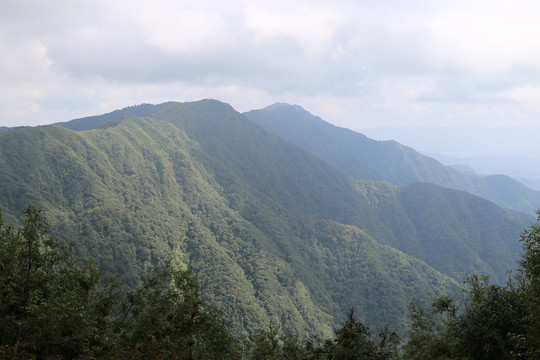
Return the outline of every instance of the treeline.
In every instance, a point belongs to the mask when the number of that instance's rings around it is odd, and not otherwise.
[[[304,341],[285,336],[272,326],[257,331],[249,343],[238,339],[227,329],[220,310],[211,307],[201,299],[201,290],[194,275],[171,259],[145,279],[137,288],[129,290],[114,281],[103,281],[93,263],[80,261],[69,246],[60,245],[47,236],[47,225],[40,210],[28,207],[23,225],[17,229],[4,224],[0,213],[0,359],[7,359],[248,359],[295,359],[299,360],[362,359],[540,359],[540,226],[537,222],[522,234],[524,250],[518,274],[510,279],[506,285],[490,285],[485,277],[473,276],[466,279],[466,297],[460,301],[445,296],[434,299],[431,309],[423,309],[414,303],[410,305],[410,331],[403,340],[386,328],[373,337],[366,325],[356,319],[353,310],[349,311],[342,326],[335,331],[332,339],[314,338]]]
[[[366,326],[355,320],[351,311],[343,327],[335,331],[335,338],[314,345],[312,340],[302,343],[286,338],[279,338],[272,330],[260,332],[255,336],[255,351],[265,356],[253,357],[259,359],[303,359],[307,360],[320,359],[367,359],[371,360],[390,359],[419,360],[499,360],[521,359],[535,360],[540,358],[540,210],[537,223],[524,231],[522,235],[523,251],[517,274],[510,278],[505,285],[491,285],[485,276],[475,275],[465,278],[464,297],[460,300],[444,296],[434,299],[430,309],[423,309],[413,302],[409,306],[410,322],[409,331],[406,337],[400,341],[395,334],[385,330],[380,333],[378,339],[372,340]]]
[[[92,262],[80,262],[68,246],[62,246],[46,236],[47,226],[40,210],[27,208],[24,224],[18,229],[4,225],[0,216],[0,359],[64,359],[83,358],[122,359],[157,359],[166,358],[189,359],[240,359],[243,354],[242,344],[227,329],[219,311],[210,307],[201,299],[199,286],[192,272],[179,267],[171,260],[144,280],[142,284],[133,290],[127,291],[113,281],[103,282]]]

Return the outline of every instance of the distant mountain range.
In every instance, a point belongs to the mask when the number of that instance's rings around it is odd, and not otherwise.
[[[516,167],[514,160],[525,159],[536,162],[540,161],[539,153],[540,148],[537,140],[540,136],[540,127],[536,126],[485,126],[481,127],[467,126],[409,126],[404,122],[401,127],[374,127],[355,130],[377,140],[387,140],[392,139],[412,147],[421,152],[429,155],[434,153],[466,159],[474,157],[473,161],[480,160],[481,166],[492,166],[482,160],[495,159],[504,163],[494,164],[500,170],[493,172],[488,172],[484,174],[498,174],[503,173],[507,175],[516,176],[512,173],[501,172],[501,168],[506,169],[505,159],[510,160],[511,169]],[[522,170],[531,169],[536,175],[540,173],[534,166],[525,166]],[[362,114],[358,114],[360,119]]]
[[[528,187],[536,190],[540,190],[540,160],[532,158],[508,157],[454,157],[433,153],[428,153],[422,152],[427,156],[434,158],[446,165],[459,169],[459,167],[468,167],[470,171],[480,174],[505,174],[521,182]]]
[[[106,277],[115,276],[133,286],[169,255],[194,270],[202,284],[205,299],[224,310],[228,324],[238,335],[247,336],[271,322],[287,333],[304,338],[311,335],[329,336],[351,306],[360,319],[375,329],[386,325],[403,332],[407,322],[407,306],[413,299],[425,305],[438,294],[460,294],[460,282],[465,274],[486,273],[495,281],[505,281],[506,271],[514,268],[521,249],[518,235],[535,220],[530,214],[506,210],[481,197],[450,188],[461,181],[465,187],[484,186],[488,194],[496,189],[509,192],[500,196],[519,203],[521,189],[509,178],[471,178],[395,142],[377,142],[351,131],[333,127],[299,107],[280,104],[242,115],[226,104],[214,100],[134,106],[106,114],[48,126],[16,128],[0,135],[0,208],[6,222],[18,223],[27,204],[42,208],[51,223],[50,235],[63,242],[73,241],[81,256],[95,261]]]
[[[410,184],[414,182],[429,182],[440,186],[469,192],[488,199],[505,208],[534,214],[536,209],[540,209],[540,191],[532,190],[516,180],[504,175],[481,176],[458,170],[452,167],[442,165],[439,161],[421,154],[413,149],[392,141],[376,141],[351,130],[334,126],[311,114],[299,106],[283,104],[275,104],[266,108],[245,113],[246,116],[258,124],[295,144],[322,159],[332,166],[358,179],[366,180],[387,181],[396,184]]]

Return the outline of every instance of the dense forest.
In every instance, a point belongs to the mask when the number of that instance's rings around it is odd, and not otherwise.
[[[312,337],[304,341],[292,336],[286,336],[271,323],[257,330],[250,341],[242,341],[226,327],[221,311],[201,300],[201,289],[194,274],[172,258],[161,264],[133,290],[128,290],[115,280],[103,281],[94,263],[77,259],[71,247],[59,244],[46,236],[48,227],[40,210],[28,207],[23,225],[17,229],[5,224],[0,215],[0,354],[1,359],[86,359],[90,358],[115,359],[322,359],[537,359],[540,353],[540,224],[536,223],[524,231],[522,236],[523,250],[518,275],[508,279],[507,285],[490,285],[486,277],[476,275],[466,278],[466,297],[460,301],[445,295],[434,299],[430,308],[424,309],[414,302],[409,305],[410,324],[407,336],[402,338],[385,327],[374,337],[367,326],[355,318],[353,308],[348,312],[342,325],[328,338]]]
[[[521,252],[519,234],[535,220],[531,215],[504,209],[485,199],[469,193],[424,182],[397,185],[390,182],[356,178],[309,152],[269,131],[227,105],[213,99],[196,102],[133,106],[108,114],[80,119],[59,125],[11,129],[0,134],[0,210],[7,225],[2,231],[5,261],[0,264],[8,281],[3,289],[7,314],[4,353],[53,356],[62,348],[62,356],[129,357],[132,351],[171,352],[184,357],[213,358],[205,349],[233,357],[273,358],[344,358],[351,332],[361,340],[369,353],[380,358],[405,355],[417,333],[428,359],[438,347],[447,347],[446,356],[460,356],[452,331],[475,298],[519,294],[527,284],[514,278],[507,287],[508,270],[525,270],[518,262]],[[409,159],[387,153],[385,160],[400,168],[415,166]],[[516,333],[518,343],[526,342],[524,333]],[[43,211],[28,209],[25,218],[23,211],[29,204]],[[54,324],[45,335],[43,324]],[[374,162],[382,163],[381,156],[373,156]],[[34,275],[32,266],[42,266]]]

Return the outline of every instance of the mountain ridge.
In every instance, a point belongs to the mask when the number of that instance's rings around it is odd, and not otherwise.
[[[443,165],[439,161],[419,153],[413,149],[392,140],[384,141],[376,141],[364,135],[345,128],[341,128],[328,123],[298,106],[282,104],[280,106],[249,111],[243,114],[260,125],[319,157],[331,165],[358,179],[366,180],[387,181],[400,185],[406,185],[417,181],[433,183],[440,186],[466,191],[488,199],[506,208],[533,214],[540,205],[540,192],[528,188],[516,180],[507,177],[503,180],[502,175],[494,177],[467,174]],[[500,187],[503,185],[509,187],[508,191]]]
[[[406,324],[406,310],[411,299],[427,305],[437,295],[459,293],[460,267],[452,267],[453,254],[447,254],[451,261],[430,264],[412,255],[414,248],[399,250],[415,238],[417,248],[433,246],[428,240],[435,235],[432,227],[419,226],[435,218],[441,221],[450,214],[462,213],[468,202],[477,204],[479,212],[489,213],[492,222],[466,223],[457,215],[444,229],[458,228],[460,233],[446,233],[446,240],[468,254],[474,263],[463,270],[484,270],[496,278],[501,273],[493,264],[510,264],[517,248],[512,240],[530,222],[531,217],[507,212],[469,194],[441,196],[439,187],[421,184],[416,188],[399,187],[388,183],[360,182],[329,166],[325,162],[258,126],[226,104],[211,99],[192,103],[167,103],[146,117],[131,115],[104,121],[96,128],[79,132],[57,126],[17,129],[0,135],[0,208],[7,219],[17,219],[21,209],[30,204],[43,208],[52,224],[51,235],[63,242],[73,241],[83,257],[94,258],[107,277],[118,276],[134,285],[157,264],[171,254],[198,274],[206,300],[224,310],[228,324],[236,333],[247,336],[271,322],[286,333],[304,337],[311,335],[328,336],[349,307],[358,308],[357,313],[366,323],[375,328],[387,325],[403,330]],[[433,202],[444,201],[450,210],[442,213],[428,207],[414,219],[407,213],[415,206],[428,206],[413,200],[421,193]],[[501,234],[492,238],[494,260],[478,251],[485,227]]]

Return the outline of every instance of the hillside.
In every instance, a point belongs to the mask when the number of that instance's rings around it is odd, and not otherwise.
[[[509,177],[502,175],[485,177],[463,172],[443,165],[435,159],[425,156],[410,148],[393,141],[375,141],[359,133],[347,129],[334,126],[311,114],[299,106],[284,104],[275,104],[266,108],[245,113],[246,116],[258,124],[297,145],[322,159],[334,167],[358,179],[366,180],[387,181],[401,186],[415,182],[426,182],[449,188],[466,191],[485,198],[505,208],[532,214],[540,207],[540,191],[536,191]]]
[[[340,223],[354,225],[366,231],[378,241],[397,248],[428,263],[436,269],[460,281],[465,273],[481,271],[489,274],[496,280],[506,279],[506,271],[514,267],[516,258],[521,248],[516,231],[520,231],[534,220],[524,215],[503,211],[489,202],[461,191],[448,190],[426,184],[413,187],[398,187],[372,182],[358,184],[321,161],[278,139],[270,136],[228,106],[215,102],[208,103],[197,102],[185,105],[204,115],[195,122],[181,124],[192,139],[201,144],[217,168],[225,164],[243,183],[242,188],[253,187],[295,214],[303,214],[320,219],[329,219]],[[439,257],[439,261],[432,261],[412,245],[439,251],[433,247],[434,236],[441,230],[434,228],[419,235],[419,231],[428,226],[434,217],[443,218],[442,222],[453,221],[454,225],[446,227],[448,246],[454,248],[457,253],[468,254],[458,264],[450,265],[456,261],[453,257]],[[492,236],[490,250],[492,258],[487,265],[478,252],[485,239],[482,234],[487,229],[497,229]],[[471,204],[475,204],[477,211],[494,216],[486,216],[483,223],[475,222],[476,215],[472,214],[473,220],[464,222],[454,217],[469,212]],[[418,209],[422,209],[422,215],[403,206],[398,194],[408,194]],[[376,206],[385,195],[390,197],[385,200],[393,203],[388,206]],[[231,180],[222,178],[220,184],[229,184]],[[446,220],[449,210],[454,216]],[[167,115],[155,114],[173,121]],[[521,224],[514,228],[512,223]]]
[[[141,117],[150,115],[168,104],[166,103],[158,105],[144,104],[126,107],[125,108],[113,111],[104,115],[90,116],[69,121],[53,124],[70,129],[80,131],[93,129],[101,126],[109,122],[117,121],[125,117],[134,115],[135,116],[141,116]]]
[[[413,299],[425,304],[438,294],[459,292],[458,279],[465,272],[482,271],[500,279],[507,266],[512,267],[519,245],[519,233],[534,220],[530,217],[505,211],[484,200],[468,194],[426,185],[399,187],[387,183],[359,182],[291,144],[264,130],[225,104],[211,100],[192,103],[169,103],[156,107],[156,111],[144,117],[125,115],[108,123],[95,118],[98,128],[78,132],[57,126],[16,129],[0,135],[0,209],[9,222],[15,221],[28,204],[43,208],[51,224],[51,236],[64,242],[73,241],[81,256],[94,259],[106,276],[117,276],[133,286],[157,264],[172,253],[199,276],[207,300],[223,309],[232,329],[245,336],[271,321],[288,333],[304,337],[314,333],[326,337],[342,319],[348,308],[355,306],[359,317],[374,328],[385,325],[404,330],[407,304]]]

